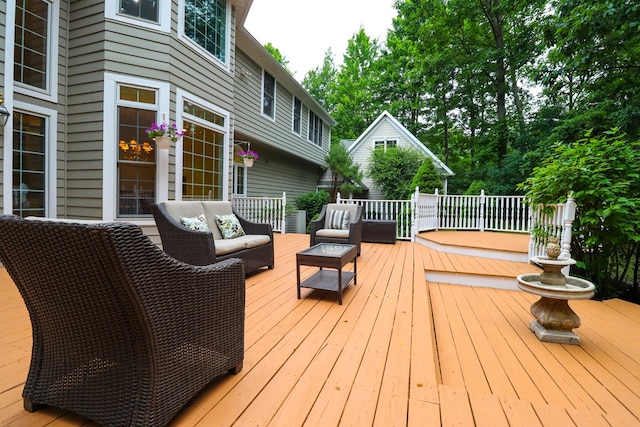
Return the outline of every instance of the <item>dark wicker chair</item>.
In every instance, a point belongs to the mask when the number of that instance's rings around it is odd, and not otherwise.
[[[0,220],[0,260],[19,289],[30,315],[33,333],[32,358],[23,393],[25,409],[33,411],[44,405],[66,409],[108,426],[162,426],[168,424],[190,399],[217,376],[241,371],[244,355],[245,280],[242,261],[234,258],[209,266],[193,266],[177,261],[164,253],[146,237],[138,226],[128,223],[80,223],[19,218],[12,215],[1,215]]]
[[[320,243],[328,243],[351,244],[357,246],[357,254],[361,255],[362,225],[362,208],[360,205],[348,204],[338,204],[334,203],[323,206],[322,210],[318,218],[310,223],[310,246]],[[348,232],[348,236],[344,237],[335,236],[342,230],[330,230],[327,224],[327,215],[330,210],[350,210],[350,220]]]
[[[247,235],[267,235],[271,242],[262,245],[248,248],[224,255],[216,255],[215,241],[211,232],[194,231],[187,228],[168,211],[166,203],[162,202],[152,206],[152,211],[160,236],[163,250],[168,254],[181,261],[195,265],[206,265],[230,258],[239,258],[243,261],[246,275],[263,267],[274,268],[274,251],[273,232],[270,224],[253,222],[246,219],[234,209],[232,211],[238,219],[243,229]],[[173,201],[171,203],[181,203]]]

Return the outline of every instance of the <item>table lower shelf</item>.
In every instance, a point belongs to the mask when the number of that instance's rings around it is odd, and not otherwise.
[[[321,269],[300,283],[300,287],[333,291],[339,291],[338,286],[338,270],[333,270]],[[344,289],[355,276],[354,272],[346,271],[342,271],[342,288]]]

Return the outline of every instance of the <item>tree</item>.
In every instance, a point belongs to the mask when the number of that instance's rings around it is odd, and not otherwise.
[[[367,172],[368,176],[372,179],[373,183],[382,190],[384,197],[391,200],[405,200],[411,193],[414,189],[411,186],[411,181],[423,162],[423,156],[415,150],[400,147],[386,150],[378,149],[373,151],[371,155]]]
[[[638,296],[638,273],[640,259],[640,141],[632,142],[627,139],[615,129],[599,137],[592,136],[590,132],[583,138],[575,142],[557,144],[552,155],[535,168],[533,175],[522,183],[528,203],[534,206],[538,204],[553,204],[563,201],[570,190],[577,206],[576,219],[573,224],[571,249],[573,258],[577,259],[576,274],[594,282],[598,298],[609,298],[617,296],[624,290],[628,282],[632,282]]]
[[[330,48],[325,52],[325,56],[321,67],[317,67],[307,72],[302,82],[303,87],[322,105],[325,110],[331,113],[335,110],[335,101],[337,89],[337,71],[334,64],[332,51]]]
[[[288,68],[289,61],[282,54],[279,50],[279,49],[275,47],[270,42],[266,44],[265,43],[264,47],[283,67],[286,71],[293,75],[292,71]]]
[[[352,159],[349,155],[345,147],[340,143],[333,143],[328,154],[324,159],[327,164],[327,168],[331,173],[331,186],[329,190],[330,201],[335,202],[338,192],[346,194],[350,194],[357,191],[361,188],[359,184],[362,180],[362,173],[359,168],[359,165],[354,163]]]
[[[414,176],[409,186],[410,193],[406,196],[409,197],[412,191],[417,187],[424,193],[432,193],[435,189],[442,190],[443,186],[442,181],[437,173],[435,166],[431,158],[426,158],[422,163],[417,172]]]
[[[369,89],[373,87],[375,76],[374,65],[379,55],[378,41],[370,38],[362,28],[348,42],[347,49],[343,57],[343,64],[337,74],[337,82],[334,107],[330,112],[336,120],[337,124],[332,131],[338,140],[345,139],[354,139],[363,132],[379,113],[378,109],[372,104],[372,95]]]

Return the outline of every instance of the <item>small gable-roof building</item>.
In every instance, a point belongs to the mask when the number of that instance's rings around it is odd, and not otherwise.
[[[354,162],[360,165],[360,169],[364,174],[363,183],[366,188],[363,197],[376,200],[384,199],[382,191],[374,185],[372,179],[366,176],[366,172],[372,152],[376,149],[385,149],[399,147],[413,149],[424,155],[424,158],[430,158],[442,179],[445,193],[447,189],[447,179],[454,175],[453,171],[432,152],[392,115],[386,110],[381,113],[357,139],[347,144],[347,150]],[[434,189],[419,189],[423,192],[432,192]]]

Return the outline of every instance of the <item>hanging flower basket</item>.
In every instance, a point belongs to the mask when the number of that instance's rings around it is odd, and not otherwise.
[[[241,157],[242,157],[244,165],[247,167],[252,167],[255,159],[256,161],[259,157],[258,153],[249,149],[250,150],[244,151],[237,151],[236,154]]]
[[[171,138],[168,136],[158,136],[154,138],[157,148],[162,149],[169,149],[171,144]]]
[[[161,124],[152,123],[150,127],[146,131],[148,136],[154,139],[158,148],[165,149],[169,148],[171,142],[176,142],[184,135],[184,131],[178,130],[176,124],[174,123],[170,125],[164,122],[166,116],[162,114],[163,123]]]

